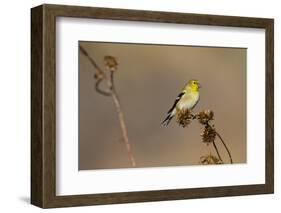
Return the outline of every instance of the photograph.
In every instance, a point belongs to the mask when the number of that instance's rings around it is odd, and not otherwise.
[[[180,166],[191,166],[247,163],[246,118],[246,100],[247,48],[219,47],[157,44],[115,43],[108,42],[78,41],[79,65],[79,132],[78,136],[79,144],[79,170],[134,168]]]
[[[235,13],[220,15],[216,11],[217,6],[205,13],[192,13],[167,10],[131,9],[120,7],[106,7],[46,4],[31,7],[30,32],[31,37],[30,72],[30,136],[31,142],[30,151],[30,203],[41,208],[51,208],[147,202],[224,197],[266,194],[274,194],[274,38],[275,20],[258,14],[249,16]]]

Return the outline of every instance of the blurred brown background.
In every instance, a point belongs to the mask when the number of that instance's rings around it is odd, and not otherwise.
[[[87,42],[78,42],[93,57],[100,66],[104,67],[103,56],[112,55],[118,59],[119,64],[115,79],[115,83],[121,102],[128,131],[129,138],[138,167],[152,167],[190,165],[198,164],[201,156],[209,153],[209,148],[201,142],[201,126],[196,120],[187,128],[178,127],[174,118],[167,128],[160,125],[178,94],[189,79],[198,79],[202,86],[200,93],[200,100],[194,110],[196,112],[206,109],[214,110],[215,116],[214,124],[217,130],[222,136],[231,151],[234,163],[246,163],[246,48],[220,48],[181,46],[105,43]],[[124,168],[131,167],[125,147],[122,141],[121,132],[115,108],[111,97],[106,97],[97,93],[94,88],[95,79],[93,78],[94,70],[87,58],[80,51],[79,56],[79,170],[118,168]],[[222,145],[217,141],[218,147],[225,162],[229,162],[227,154]]]

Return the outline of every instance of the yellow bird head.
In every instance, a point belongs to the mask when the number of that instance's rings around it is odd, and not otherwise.
[[[191,90],[195,92],[199,91],[199,88],[201,88],[201,86],[198,80],[189,80],[186,86],[186,88],[191,88]]]

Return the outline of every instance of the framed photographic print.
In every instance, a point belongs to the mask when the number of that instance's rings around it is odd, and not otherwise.
[[[272,19],[147,11],[56,5],[42,5],[31,9],[31,94],[32,129],[31,138],[31,204],[44,208],[153,201],[274,193],[274,188],[274,42],[274,23]]]

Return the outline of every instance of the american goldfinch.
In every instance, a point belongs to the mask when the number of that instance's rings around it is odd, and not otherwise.
[[[167,126],[173,117],[176,115],[178,109],[179,110],[184,110],[188,109],[192,110],[195,107],[199,100],[199,88],[201,87],[198,80],[189,80],[188,82],[177,97],[173,105],[169,111],[167,112],[167,116],[163,122],[162,123],[163,126]]]

